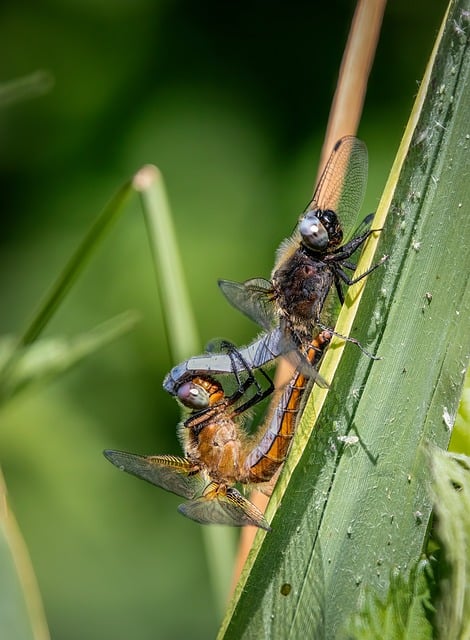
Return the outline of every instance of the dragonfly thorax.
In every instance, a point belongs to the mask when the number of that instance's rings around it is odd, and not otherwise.
[[[195,438],[190,438],[186,448],[186,456],[191,460],[207,470],[211,478],[217,481],[232,482],[240,480],[242,439],[234,421],[229,418],[223,418],[205,425]]]
[[[281,316],[285,318],[296,333],[304,334],[301,341],[305,337],[307,341],[311,338],[313,326],[318,322],[326,297],[334,280],[334,274],[329,265],[322,260],[314,257],[305,251],[298,251],[273,274],[273,286],[275,297]]]

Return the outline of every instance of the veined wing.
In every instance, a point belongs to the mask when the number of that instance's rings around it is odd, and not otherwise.
[[[175,494],[190,499],[201,494],[207,482],[201,475],[198,468],[187,459],[169,455],[143,456],[126,452],[113,450],[106,450],[102,453],[109,461],[119,469]]]
[[[266,330],[269,331],[277,324],[277,320],[273,298],[273,291],[271,282],[262,278],[254,278],[241,283],[225,280],[219,280],[218,283],[220,289],[231,305],[243,313]]]
[[[371,213],[366,216],[358,225],[353,231],[350,235],[351,238],[356,238],[361,236],[367,232],[370,228],[375,215],[375,213]]]
[[[337,215],[342,226],[344,239],[349,239],[362,204],[364,198],[367,181],[368,165],[368,155],[366,145],[360,140],[353,136],[346,136],[337,141],[320,178],[312,200],[307,207],[306,211],[321,209],[334,211]]]
[[[231,487],[226,487],[213,482],[207,488],[203,496],[179,505],[178,510],[184,515],[193,520],[202,524],[221,524],[233,526],[242,526],[249,525],[256,526],[269,531],[270,528],[262,513],[237,490]]]

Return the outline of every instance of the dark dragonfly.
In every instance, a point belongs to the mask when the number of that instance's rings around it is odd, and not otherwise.
[[[278,250],[276,261],[270,281],[260,278],[251,279],[241,283],[224,280],[219,280],[219,286],[230,303],[270,333],[275,328],[280,331],[277,347],[278,351],[302,354],[314,335],[321,329],[331,330],[322,322],[326,299],[334,284],[341,304],[344,302],[343,283],[349,286],[361,280],[383,262],[385,258],[357,277],[349,277],[345,271],[355,272],[356,265],[348,260],[364,243],[374,230],[369,229],[373,215],[367,216],[354,234],[350,234],[363,201],[367,179],[368,160],[367,149],[363,142],[352,136],[345,136],[336,143],[318,183],[313,198],[300,218],[294,234],[283,242]],[[345,338],[358,344],[353,338]]]
[[[348,260],[363,244],[372,232],[369,227],[373,216],[367,216],[355,233],[351,233],[363,200],[367,179],[368,158],[365,143],[352,136],[347,136],[337,142],[319,181],[312,200],[300,218],[293,236],[285,240],[278,250],[271,281],[259,278],[240,283],[224,280],[219,281],[220,288],[231,304],[243,312],[267,331],[252,343],[240,349],[244,359],[252,369],[262,367],[282,354],[288,353],[295,366],[302,368],[322,386],[327,385],[306,362],[302,354],[304,347],[322,327],[321,319],[326,299],[334,283],[341,305],[344,301],[342,283],[351,285],[363,278],[383,262],[385,258],[357,278],[349,278],[344,269],[355,271],[355,265]],[[175,395],[180,384],[199,372],[227,373],[231,371],[232,363],[224,352],[212,352],[193,357],[173,368],[165,378],[163,386],[170,394]],[[341,245],[344,235],[353,237]],[[346,340],[359,344],[352,337]]]
[[[176,395],[185,406],[191,409],[190,416],[180,425],[179,434],[185,457],[166,455],[142,455],[112,450],[104,450],[105,457],[120,469],[187,499],[178,509],[184,515],[202,524],[216,523],[236,526],[251,525],[270,530],[269,525],[260,511],[235,488],[235,484],[254,484],[269,494],[271,486],[267,484],[280,468],[287,455],[294,432],[302,397],[308,381],[302,372],[297,372],[282,393],[278,406],[255,434],[249,434],[242,424],[247,411],[274,390],[269,376],[260,368],[260,372],[269,383],[267,389],[262,389],[250,368],[236,349],[231,349],[228,354],[233,366],[232,372],[237,384],[235,392],[227,396],[219,382],[210,375],[199,375],[187,380],[178,387]],[[331,338],[330,332],[322,332],[307,348],[305,358],[316,367]],[[239,372],[241,365],[246,369],[244,379]],[[249,395],[251,386],[255,391]]]

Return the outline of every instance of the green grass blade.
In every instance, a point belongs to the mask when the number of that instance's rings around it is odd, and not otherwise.
[[[56,281],[47,294],[25,330],[19,340],[19,348],[32,343],[38,337],[60,305],[73,284],[83,270],[94,253],[108,232],[111,226],[118,218],[121,213],[124,204],[132,192],[132,183],[128,180],[120,189],[102,211]]]
[[[54,83],[54,78],[50,72],[43,70],[39,70],[24,77],[17,78],[9,82],[4,82],[0,84],[0,108],[4,108],[16,103],[42,95],[48,92],[52,87]]]
[[[201,351],[201,346],[185,280],[174,228],[162,177],[157,168],[149,165],[145,167],[135,176],[134,185],[141,195],[145,218],[156,271],[159,291],[161,297],[168,342],[174,362],[178,362]],[[209,526],[201,529],[206,551],[206,557],[214,593],[220,615],[224,612],[229,592],[235,556],[235,532],[228,527]]]
[[[79,362],[110,342],[133,328],[138,320],[138,314],[131,312],[126,312],[101,324],[90,331],[72,338],[64,338],[54,337],[38,340],[16,352],[16,356],[12,361],[11,357],[17,344],[13,338],[0,340],[0,405],[33,385],[46,382],[63,373]],[[8,364],[3,375],[2,366],[2,361]]]
[[[156,271],[159,291],[161,299],[168,342],[174,362],[178,362],[200,351],[201,346],[186,284],[171,214],[162,176],[156,167],[147,165],[136,174],[133,183],[136,190],[140,193],[151,249]]]
[[[0,638],[11,640],[49,640],[50,636],[48,631],[36,581],[26,547],[20,533],[13,515],[9,509],[4,482],[0,473]]]
[[[445,449],[448,444],[470,352],[470,287],[467,276],[470,270],[468,201],[470,94],[470,58],[468,46],[468,2],[454,2],[439,37],[378,211],[375,226],[381,227],[389,209],[385,228],[380,237],[379,253],[391,254],[388,263],[369,277],[367,285],[351,289],[337,325],[338,333],[350,333],[384,359],[376,363],[367,359],[354,346],[349,344],[340,363],[341,345],[331,348],[320,373],[329,381],[337,368],[330,392],[315,388],[300,423],[293,450],[267,511],[274,531],[259,534],[220,634],[219,638],[341,638],[345,621],[357,611],[364,589],[385,597],[392,569],[405,573],[416,563],[425,542],[431,509],[428,487],[431,476],[421,444],[428,440]],[[357,272],[368,268],[374,243],[365,251]],[[363,290],[362,303],[356,316],[356,305]]]

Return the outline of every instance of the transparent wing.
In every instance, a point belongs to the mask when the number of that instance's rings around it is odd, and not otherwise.
[[[267,331],[270,331],[277,323],[275,308],[273,302],[273,293],[272,284],[267,280],[260,278],[254,278],[241,283],[225,280],[218,280],[219,287],[229,303]]]
[[[336,143],[318,183],[312,200],[307,207],[305,211],[318,209],[335,211],[342,226],[344,238],[348,240],[354,226],[363,201],[367,182],[368,164],[368,155],[366,146],[362,141],[353,136],[345,136]]]
[[[185,516],[202,524],[221,524],[235,526],[253,525],[269,531],[269,525],[260,511],[234,488],[227,488],[212,482],[203,496],[179,505],[178,510]]]
[[[352,239],[360,236],[367,232],[371,227],[371,226],[375,213],[371,213],[366,216],[359,224],[354,230],[351,234]]]
[[[308,361],[303,352],[299,348],[287,331],[281,331],[282,337],[279,344],[280,351],[286,360],[290,363],[294,370],[300,372],[308,378],[314,380],[317,385],[323,388],[328,388],[329,386],[328,382],[317,372],[316,365]]]
[[[151,456],[143,456],[126,452],[113,450],[106,450],[102,453],[109,461],[119,469],[175,494],[190,499],[201,493],[207,483],[199,472],[198,468],[187,459],[169,455]]]
[[[282,352],[283,337],[279,326],[274,329],[262,335],[253,342],[238,351],[253,370],[254,369],[264,366],[279,356]]]

